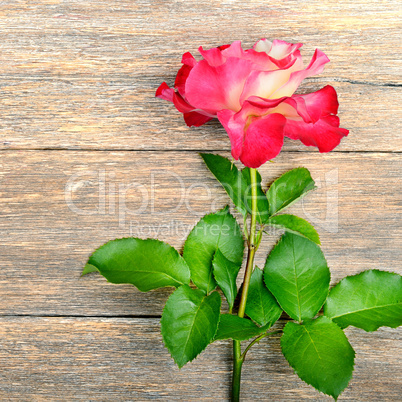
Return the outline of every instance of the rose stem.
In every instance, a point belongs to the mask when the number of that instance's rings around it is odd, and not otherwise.
[[[250,168],[251,190],[251,219],[250,232],[248,242],[248,252],[246,269],[243,284],[242,294],[238,311],[238,317],[244,317],[250,280],[254,264],[254,256],[257,248],[256,245],[256,232],[257,210],[257,173],[256,169]],[[232,391],[232,402],[238,402],[240,397],[240,391],[241,371],[243,362],[245,356],[241,354],[241,346],[240,341],[233,340],[233,368]]]

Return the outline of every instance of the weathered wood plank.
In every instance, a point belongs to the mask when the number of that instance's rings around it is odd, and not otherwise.
[[[226,133],[217,120],[197,129],[186,127],[181,115],[172,104],[154,98],[155,90],[162,81],[169,78],[173,82],[173,69],[166,78],[148,76],[114,81],[110,79],[72,80],[61,79],[57,80],[15,80],[0,81],[1,118],[0,123],[0,149],[16,148],[115,149],[149,149],[230,150],[230,144]],[[399,88],[352,84],[318,79],[317,82],[307,82],[301,88],[302,92],[314,91],[329,83],[337,88],[340,100],[340,114],[342,126],[351,130],[349,135],[335,151],[402,151],[402,138],[396,134],[401,115],[402,93]],[[303,146],[299,142],[286,139],[284,149],[311,152],[313,148]]]
[[[161,290],[143,294],[128,286],[109,284],[97,274],[79,279],[81,269],[91,252],[109,239],[126,236],[157,237],[180,249],[192,226],[205,214],[223,207],[229,199],[195,152],[95,152],[73,151],[2,151],[0,162],[1,241],[0,263],[2,274],[0,280],[0,314],[44,314],[117,315],[121,314],[150,315],[159,314],[171,290]],[[265,184],[291,168],[302,166],[309,167],[320,188],[290,210],[314,223],[321,236],[322,246],[332,271],[332,282],[369,268],[398,271],[402,257],[400,244],[401,226],[398,211],[401,160],[397,154],[353,153],[345,154],[289,153],[280,155],[275,163],[267,163],[261,170]],[[261,246],[257,264],[263,267],[265,256],[262,251],[268,252],[278,237],[276,233]]]
[[[196,49],[199,45],[212,46],[244,37],[246,47],[261,37],[279,38],[306,43],[305,55],[312,54],[314,47],[323,48],[333,61],[321,76],[306,83],[300,91],[315,90],[327,83],[336,85],[340,96],[342,125],[352,132],[336,151],[402,151],[402,140],[394,138],[401,111],[401,97],[399,87],[360,85],[334,81],[342,80],[380,85],[396,84],[400,76],[399,49],[398,1],[388,1],[386,5],[373,0],[350,2],[346,1],[304,2],[293,0],[270,7],[264,1],[226,2],[122,1],[117,4],[108,1],[88,2],[26,1],[4,2],[0,6],[0,99],[1,105],[0,148],[167,149],[229,149],[227,135],[217,122],[204,127],[188,130],[173,106],[154,98],[155,89],[164,80],[172,83],[183,52]],[[285,143],[286,150],[307,150],[292,140]],[[289,37],[289,25],[293,33]]]
[[[143,294],[129,286],[115,286],[95,275],[79,279],[81,268],[93,249],[109,239],[131,235],[158,237],[180,249],[192,225],[204,214],[224,206],[227,198],[195,153],[184,150],[230,150],[227,136],[217,122],[198,129],[187,129],[173,106],[154,98],[155,89],[164,79],[172,84],[182,53],[241,39],[246,47],[262,36],[306,43],[302,53],[308,58],[316,47],[326,52],[332,61],[321,76],[306,81],[300,91],[316,90],[326,84],[334,85],[339,92],[341,122],[352,131],[334,154],[320,155],[289,141],[284,148],[289,151],[261,169],[266,183],[290,168],[302,165],[310,168],[320,188],[291,210],[316,224],[332,273],[332,282],[370,267],[399,272],[401,227],[398,211],[401,164],[399,155],[380,153],[346,153],[352,151],[401,152],[402,144],[395,134],[401,113],[400,70],[400,5],[396,0],[313,1],[290,0],[269,5],[265,0],[187,2],[136,0],[109,1],[7,0],[0,3],[0,203],[0,296],[0,400],[226,400],[230,392],[230,345],[224,341],[212,346],[199,358],[179,372],[162,345],[157,318],[113,318],[118,315],[158,316],[171,290],[161,290]],[[359,330],[346,330],[357,352],[356,371],[350,387],[340,398],[345,400],[396,401],[401,396],[400,331],[385,329],[369,335]],[[298,380],[281,355],[277,338],[262,342],[250,355],[243,374],[244,400],[328,400]],[[104,318],[44,318],[31,315],[108,316]],[[86,151],[22,151],[45,148],[81,149]],[[153,150],[148,152],[87,152],[88,150]],[[260,247],[268,252],[277,238],[276,233]],[[184,152],[155,152],[159,150],[175,150]],[[256,262],[263,265],[262,254]]]
[[[180,370],[174,364],[161,340],[158,319],[123,319],[18,318],[1,317],[0,322],[0,399],[5,400],[47,400],[58,401],[81,400],[134,400],[141,401],[153,399],[196,401],[201,400],[228,400],[230,390],[231,350],[229,341],[221,341],[209,346],[203,354]],[[353,401],[396,401],[400,399],[401,369],[400,363],[401,331],[382,328],[374,334],[368,334],[361,330],[351,329],[346,330],[350,341],[357,353],[354,376],[349,386],[339,399]],[[319,393],[298,379],[281,354],[278,336],[263,340],[250,351],[244,366],[242,389],[244,401],[300,401],[305,400],[326,401],[331,399]]]
[[[207,0],[202,2],[191,0],[185,2],[160,0],[86,1],[72,0],[68,2],[53,0],[38,1],[24,0],[18,2],[2,1],[0,12],[0,34],[2,53],[2,75],[19,77],[34,76],[59,78],[80,76],[107,78],[143,76],[145,72],[151,76],[167,77],[184,51],[195,50],[199,45],[214,46],[242,39],[248,47],[261,37],[280,38],[286,40],[306,43],[306,52],[311,54],[316,46],[329,53],[333,63],[327,71],[326,75],[350,80],[400,83],[400,25],[397,17],[400,13],[399,1],[393,0],[382,2],[371,0],[359,0],[352,2],[345,0],[309,1],[291,0],[269,4],[264,0],[248,0],[240,2]]]

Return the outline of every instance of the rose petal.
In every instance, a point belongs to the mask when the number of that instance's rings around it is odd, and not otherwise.
[[[186,86],[185,91],[188,102],[198,109],[203,109],[215,115],[219,110],[229,109],[237,111],[241,108],[240,100],[240,96],[246,80],[252,70],[252,63],[247,60],[232,58],[228,58],[224,64],[216,67],[210,66],[206,60],[202,60],[192,69],[186,82]]]
[[[297,66],[299,70],[303,68],[303,65],[300,52],[298,49],[303,46],[301,43],[293,44],[288,43],[284,41],[278,40],[274,40],[272,43],[265,39],[261,39],[263,40],[258,41],[249,52],[254,51],[259,53],[267,55],[273,65],[280,69],[286,69],[291,67],[297,59]]]
[[[247,129],[240,159],[243,164],[251,168],[257,168],[266,162],[276,157],[280,152],[283,145],[284,134],[283,133],[283,129],[286,123],[286,119],[281,114],[270,114],[265,117],[256,119]]]
[[[272,42],[264,38],[258,41],[253,45],[253,49],[258,52],[263,52],[267,54],[268,55],[270,51],[272,46]]]
[[[215,116],[208,115],[206,111],[201,110],[197,110],[191,105],[178,93],[177,93],[164,82],[159,87],[156,92],[156,96],[162,99],[167,100],[173,103],[178,111],[182,113],[185,121],[188,126],[194,126],[198,127],[204,124],[213,118]]]
[[[233,57],[225,53],[226,49],[234,47],[238,47],[239,44],[241,49],[240,41],[237,41],[230,45],[224,45],[206,50],[201,46],[197,49],[203,57],[208,63],[209,64],[214,67],[218,66],[224,63],[228,57]],[[239,57],[241,56],[237,56],[235,57]]]
[[[251,115],[253,117],[264,116],[270,113],[275,113],[277,107],[282,104],[284,100],[289,98],[271,99],[267,99],[256,97],[251,97],[243,103],[241,110],[234,115],[234,119],[238,121],[242,121],[246,122]]]
[[[342,138],[348,135],[349,131],[345,129],[337,127],[333,125],[334,121],[333,116],[321,119],[315,123],[305,123],[301,121],[288,120],[285,129],[285,136],[295,140],[299,139],[305,146],[316,146],[320,152],[328,152],[333,150],[337,146],[338,146]]]
[[[244,138],[244,133],[245,121],[238,121],[234,120],[235,111],[230,110],[226,109],[218,112],[217,116],[222,125],[225,129],[228,134],[231,143],[231,147],[232,155],[236,160],[238,160],[242,151],[243,140]]]
[[[291,110],[293,107],[293,116],[288,113],[283,113],[287,118],[287,122],[284,130],[285,136],[295,140],[299,140],[305,145],[318,147],[320,152],[328,152],[334,149],[340,142],[343,137],[348,135],[349,131],[339,127],[339,119],[336,115],[338,108],[338,104],[336,92],[331,86],[327,86],[316,92],[304,95],[299,95],[289,98],[284,101]],[[301,118],[295,120],[294,115],[296,112]]]
[[[224,110],[218,113],[218,117],[227,132],[231,142],[232,155],[236,160],[240,159],[245,166],[256,168],[260,166],[268,160],[272,159],[278,155],[283,144],[283,128],[286,123],[286,119],[281,114],[272,114],[262,117],[257,117],[249,123],[246,115],[242,116],[241,111],[237,114],[230,110]],[[241,118],[246,116],[247,120]]]
[[[292,96],[297,89],[300,84],[305,78],[322,72],[325,64],[329,62],[328,58],[323,52],[318,49],[317,48],[310,63],[306,69],[299,71],[292,72],[290,76],[288,81],[277,90],[269,97],[274,98],[280,98],[286,96]]]
[[[304,45],[301,43],[292,44],[284,41],[275,39],[274,41],[273,39],[272,45],[268,53],[268,55],[278,60],[279,60],[283,59],[292,54],[296,54],[300,55],[299,49]]]
[[[195,108],[191,105],[179,94],[175,92],[174,92],[172,101],[174,104],[177,110],[182,113],[185,113],[193,111]]]
[[[232,46],[222,53],[227,57],[235,57],[250,61],[252,64],[252,69],[258,71],[268,71],[277,70],[282,62],[275,59],[269,56],[264,52],[259,52],[253,49],[243,50],[241,47],[240,42],[235,42],[234,45],[236,46]]]
[[[194,67],[197,63],[197,62],[193,56],[190,52],[187,52],[183,54],[181,63],[190,67]]]
[[[185,84],[187,80],[189,74],[193,67],[190,66],[186,64],[182,66],[178,72],[176,77],[174,86],[183,97],[185,96]]]
[[[201,45],[198,50],[199,52],[208,63],[210,66],[215,67],[222,65],[226,61],[226,57],[222,54],[222,51],[218,48],[214,48],[206,50],[205,51]]]
[[[278,69],[278,63],[281,63],[282,61],[275,60],[275,59],[269,56],[264,52],[259,52],[254,49],[243,50],[240,41],[236,41],[222,52],[222,54],[226,59],[230,57],[240,58],[245,60],[249,60],[253,64],[252,69],[259,71],[265,71],[274,70]]]
[[[323,116],[330,114],[337,114],[339,104],[337,98],[337,94],[335,90],[332,86],[328,85],[317,91],[312,93],[301,95],[293,95],[292,98],[296,103],[296,108],[299,115],[302,116],[305,122],[315,122]]]
[[[221,46],[222,53],[226,59],[232,57],[239,58],[243,58],[245,54],[245,52],[242,48],[241,43],[241,41],[235,41],[230,45],[229,45],[223,49]]]
[[[198,127],[204,124],[212,119],[212,117],[206,116],[194,111],[192,112],[182,114],[186,123],[189,127],[193,126]]]
[[[170,88],[167,84],[166,82],[163,82],[158,88],[156,91],[155,96],[162,99],[172,102],[173,102],[173,97],[175,92],[174,89]]]
[[[267,99],[272,98],[272,94],[282,86],[288,81],[291,74],[291,68],[286,70],[264,71],[253,71],[250,75],[246,82],[242,93],[240,102],[242,103],[252,96],[255,96]]]
[[[251,98],[254,100],[244,102],[241,110],[236,113],[231,110],[223,110],[217,113],[217,117],[227,132],[231,142],[232,156],[237,160],[238,160],[242,151],[243,143],[245,137],[245,133],[252,120],[260,116],[264,116],[268,114],[270,110],[283,101],[281,100],[267,100],[259,98]]]
[[[164,82],[159,86],[156,92],[155,96],[173,103],[178,111],[183,113],[192,112],[195,108],[186,101],[181,95],[177,93]]]

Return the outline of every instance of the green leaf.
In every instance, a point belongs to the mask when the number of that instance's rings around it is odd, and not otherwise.
[[[324,314],[329,317],[342,328],[346,328],[350,325],[369,331],[374,331],[383,326],[394,328],[402,325],[402,277],[395,273],[376,270],[369,270],[354,276],[347,277],[340,281],[330,292],[324,307]]]
[[[200,153],[201,156],[207,166],[224,188],[227,193],[242,215],[244,216],[248,213],[247,206],[244,201],[244,192],[246,191],[248,184],[245,178],[237,168],[230,160],[219,155],[203,153]]]
[[[98,267],[96,267],[92,265],[87,263],[84,267],[81,276],[83,276],[90,273],[95,272],[99,272],[97,268]]]
[[[204,216],[193,229],[185,242],[183,256],[190,268],[191,274],[191,278],[195,285],[207,293],[216,288],[217,284],[213,276],[212,269],[212,263],[215,253],[219,250],[225,258],[234,264],[240,266],[243,260],[244,242],[242,236],[241,230],[235,219],[229,212],[227,207],[218,212]]]
[[[309,191],[315,189],[315,184],[309,172],[306,168],[296,168],[284,174],[272,183],[267,193],[270,210],[270,215],[273,215],[287,207]]]
[[[245,318],[242,318],[235,315],[227,314],[222,314],[219,322],[218,331],[215,337],[215,340],[232,339],[240,341],[244,340],[249,339],[265,332],[269,328],[265,327],[260,327],[256,326],[253,322]]]
[[[224,188],[227,193],[242,215],[245,216],[251,211],[251,188],[250,169],[246,168],[240,171],[237,168],[230,160],[219,155],[201,153],[200,154],[207,166]],[[260,223],[264,223],[269,218],[269,209],[268,200],[261,187],[261,177],[257,170],[257,192],[258,198],[257,202],[258,212],[257,218]]]
[[[268,200],[266,195],[263,191],[261,185],[261,177],[260,173],[256,170],[257,176],[257,219],[259,223],[265,223],[269,217],[269,207]],[[247,183],[246,189],[243,193],[244,200],[248,211],[251,211],[252,207],[251,206],[251,202],[252,190],[250,172],[250,168],[246,167],[241,172]]]
[[[263,281],[263,271],[256,266],[251,276],[246,307],[245,313],[253,320],[260,325],[264,326],[268,325],[271,326],[280,318],[282,311],[276,300],[269,290],[268,290]]]
[[[327,317],[321,317],[315,320],[310,320],[302,325],[292,322],[287,323],[284,329],[281,339],[282,352],[290,365],[301,379],[321,392],[332,396],[335,400],[347,386],[352,376],[355,353],[343,331]]]
[[[183,367],[186,363],[192,360],[207,347],[209,343],[213,340],[217,330],[220,316],[221,299],[218,292],[214,292],[207,296],[201,291],[197,289],[191,289],[189,286],[185,285],[178,288],[168,299],[162,314],[161,323],[161,330],[163,339],[165,344],[179,368]]]
[[[271,252],[267,259],[264,270],[264,278],[266,286],[275,297],[282,309],[292,318],[296,320],[301,321],[307,318],[313,318],[325,301],[329,291],[330,273],[324,256],[319,246],[307,239],[290,233],[285,233],[279,242]]]
[[[303,236],[312,241],[318,244],[320,244],[319,236],[314,227],[310,223],[303,219],[299,217],[293,215],[285,214],[277,215],[272,217],[268,220],[267,224],[272,226],[282,228],[291,233],[301,236]]]
[[[88,260],[88,264],[93,266],[110,282],[118,284],[125,283],[133,284],[141,291],[145,292],[157,288],[171,286],[177,287],[183,284],[188,284],[190,280],[190,271],[185,261],[174,248],[167,244],[158,240],[150,239],[124,238],[110,241],[95,251]]]
[[[235,299],[237,295],[237,290],[236,279],[241,266],[241,264],[236,264],[227,259],[222,253],[219,248],[215,253],[212,263],[213,267],[213,274],[219,286],[222,290],[228,302],[230,308],[232,310]]]

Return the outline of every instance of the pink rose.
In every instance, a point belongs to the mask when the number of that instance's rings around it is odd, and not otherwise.
[[[184,54],[182,60],[183,65],[177,75],[173,90],[164,81],[156,91],[157,97],[173,102],[176,108],[182,112],[187,126],[200,126],[215,117],[219,119],[229,135],[233,157],[240,160],[245,166],[256,168],[279,154],[283,144],[284,136],[300,141],[305,145],[318,147],[320,152],[328,152],[334,149],[349,131],[339,127],[337,94],[333,87],[327,86],[316,92],[302,95],[293,95],[304,78],[321,73],[329,60],[325,54],[317,49],[309,65],[304,67],[299,49],[303,44],[292,44],[279,40],[270,41],[263,39],[255,44],[252,49],[243,50],[240,41],[208,50],[198,49],[203,57],[199,62],[189,53]]]

